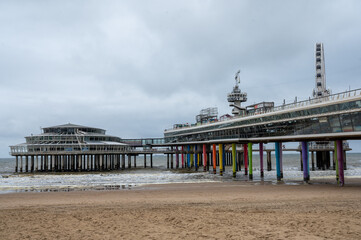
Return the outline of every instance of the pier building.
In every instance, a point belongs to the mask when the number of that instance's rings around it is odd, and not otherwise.
[[[98,128],[77,125],[69,123],[67,124],[43,128],[41,134],[35,135],[25,136],[26,142],[18,145],[10,146],[11,151],[11,155],[16,157],[16,164],[15,171],[23,172],[23,166],[25,172],[42,171],[66,171],[99,170],[115,169],[121,167],[120,160],[120,155],[130,151],[130,146],[122,142],[121,138],[104,134],[106,130]]]

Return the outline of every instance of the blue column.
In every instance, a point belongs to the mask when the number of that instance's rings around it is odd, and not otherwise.
[[[190,145],[188,145],[187,161],[187,167],[190,168],[191,167],[190,162]]]
[[[302,151],[303,169],[303,173],[304,181],[306,182],[310,180],[309,171],[309,160],[308,143],[304,141],[301,143],[302,147]]]
[[[275,142],[275,148],[276,164],[277,180],[280,181],[282,177],[281,176],[281,169],[280,152],[280,144],[279,142]]]

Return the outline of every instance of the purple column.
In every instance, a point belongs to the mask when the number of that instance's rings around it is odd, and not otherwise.
[[[281,177],[283,180],[283,146],[281,141],[279,144],[279,145],[280,161],[280,165]]]
[[[339,177],[340,185],[343,186],[344,184],[344,168],[343,166],[344,162],[343,149],[343,145],[342,140],[338,140],[336,141],[337,145],[337,155],[338,161],[339,173]]]
[[[260,161],[260,170],[261,178],[265,177],[264,176],[264,172],[263,161],[263,143],[259,143],[259,147]]]
[[[304,141],[301,143],[302,147],[302,153],[303,167],[303,171],[304,181],[308,182],[310,178],[309,173],[309,167],[308,153],[307,142]]]
[[[179,166],[179,157],[178,146],[176,146],[176,167],[178,170]]]

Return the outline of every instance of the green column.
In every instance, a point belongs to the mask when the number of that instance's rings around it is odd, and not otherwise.
[[[253,175],[252,160],[252,143],[248,143],[248,153],[249,169],[249,179],[251,180],[253,179]]]

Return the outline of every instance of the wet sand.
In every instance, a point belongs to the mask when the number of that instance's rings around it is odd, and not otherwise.
[[[155,185],[128,190],[108,191],[88,191],[0,194],[0,239],[326,239],[361,239],[361,179],[349,179],[346,187],[339,187],[326,181],[321,184],[294,185],[240,182]]]

